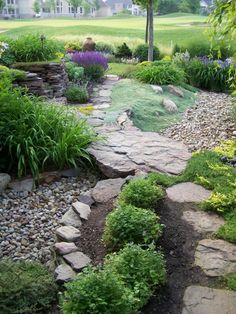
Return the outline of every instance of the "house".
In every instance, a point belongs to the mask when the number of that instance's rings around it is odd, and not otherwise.
[[[133,4],[132,0],[106,0],[106,2],[105,2],[111,9],[113,15],[115,15],[125,10],[127,10],[133,15],[144,15],[144,11],[142,10],[140,6]]]

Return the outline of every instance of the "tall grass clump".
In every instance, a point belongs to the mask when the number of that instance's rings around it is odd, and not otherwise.
[[[88,126],[84,120],[77,120],[73,114],[60,107],[44,103],[39,98],[27,96],[22,88],[13,88],[8,78],[5,78],[0,81],[0,147],[1,151],[0,166],[0,170],[9,171],[16,171],[19,177],[29,172],[36,178],[41,170],[47,166],[61,168],[70,165],[76,166],[82,159],[90,159],[86,150],[87,146],[95,139],[95,134]]]

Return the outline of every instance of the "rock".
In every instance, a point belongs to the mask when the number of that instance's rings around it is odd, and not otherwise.
[[[112,92],[110,91],[112,90],[107,90],[103,89],[105,90],[100,90],[99,95],[101,97],[110,97]]]
[[[76,228],[80,227],[82,224],[82,223],[78,215],[73,209],[69,209],[62,217],[59,223],[66,226],[72,226]]]
[[[122,187],[126,181],[124,180],[126,179],[118,178],[116,179],[112,179],[102,180],[98,182],[97,182],[96,186],[92,189],[92,196],[96,203],[105,203],[114,198],[120,193]]]
[[[105,76],[107,77],[106,78],[109,80],[114,81],[118,81],[119,80],[119,76],[110,74]]]
[[[68,169],[61,171],[60,172],[61,177],[69,178],[70,177],[78,177],[81,173],[81,171],[77,168],[71,168],[69,169]]]
[[[224,219],[214,214],[209,214],[205,212],[201,211],[195,211],[187,210],[189,211],[184,211],[182,218],[183,219],[193,226],[194,230],[200,233],[201,234],[203,234],[211,232],[216,232],[219,228],[221,226],[224,224]]]
[[[195,256],[195,265],[201,267],[206,274],[211,277],[215,277],[222,276],[226,275],[230,273],[236,272],[236,246],[227,242],[222,240],[217,240],[205,239],[200,241],[196,249]]]
[[[31,179],[25,179],[17,181],[11,182],[9,185],[10,188],[14,191],[19,192],[23,192],[25,191],[30,192],[32,191],[34,187],[34,183],[33,179],[29,178]]]
[[[171,187],[166,189],[167,197],[174,202],[183,203],[199,203],[209,198],[211,194],[211,191],[209,191],[199,185],[195,184],[191,182],[186,182],[184,183],[180,183]]]
[[[78,200],[82,203],[87,204],[89,206],[93,205],[95,203],[92,197],[88,195],[82,194],[80,194],[78,198]]]
[[[196,286],[189,286],[185,291],[183,301],[184,304],[182,314],[234,314],[236,306],[236,292],[224,290],[214,289],[206,287]]]
[[[63,255],[78,251],[78,250],[77,246],[73,243],[63,242],[56,242],[54,246],[55,250],[59,255]]]
[[[151,87],[153,90],[155,92],[159,94],[162,94],[163,92],[163,90],[161,86],[155,85],[151,85]]]
[[[64,264],[60,264],[55,270],[56,280],[58,283],[62,283],[71,281],[76,275],[75,271],[68,265]]]
[[[59,172],[54,171],[52,172],[45,172],[40,174],[39,176],[39,180],[40,184],[45,184],[43,183],[49,184],[55,181],[56,181],[60,180],[60,176],[61,177]]]
[[[176,105],[172,100],[164,98],[162,102],[162,104],[165,109],[168,113],[174,113],[178,112],[178,109]]]
[[[80,231],[74,227],[72,226],[61,226],[63,227],[59,227],[56,231],[56,235],[61,239],[64,241],[69,242],[74,242],[78,240],[81,235]]]
[[[5,173],[0,173],[0,192],[3,192],[7,187],[11,180],[11,179],[10,175],[9,175]]]
[[[110,107],[110,104],[108,103],[104,103],[100,104],[96,105],[95,104],[94,109],[103,110],[101,109],[106,109]]]
[[[109,178],[126,177],[129,175],[135,175],[136,170],[141,170],[145,172],[151,171],[155,171],[173,174],[180,174],[185,169],[187,161],[192,155],[188,152],[186,146],[179,142],[174,141],[153,132],[142,132],[133,127],[132,128],[123,130],[111,129],[105,129],[100,131],[100,134],[106,136],[106,143],[102,144],[98,143],[91,145],[88,150],[92,156],[96,159],[98,165],[101,171]]]
[[[70,264],[75,271],[79,271],[81,270],[89,264],[90,264],[91,261],[89,257],[81,252],[75,252],[73,253],[72,253],[64,255],[64,259]]]
[[[74,203],[73,202],[72,206],[75,213],[80,216],[81,219],[88,220],[88,218],[91,212],[90,206],[81,202],[78,202],[78,201]]]
[[[168,91],[172,94],[178,97],[182,97],[183,99],[184,95],[183,91],[179,88],[173,85],[168,85]]]

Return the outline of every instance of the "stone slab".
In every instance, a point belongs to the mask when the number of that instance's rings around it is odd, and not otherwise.
[[[100,169],[106,176],[110,178],[125,177],[129,175],[134,175],[137,170],[141,170],[146,172],[151,171],[155,171],[178,175],[185,169],[187,162],[191,157],[191,155],[184,144],[165,137],[153,132],[142,132],[134,127],[123,130],[111,127],[111,129],[103,127],[105,128],[98,131],[107,138],[105,144],[98,143],[91,145],[88,150],[93,157],[95,158]]]
[[[17,181],[14,181],[9,184],[9,189],[10,187],[13,191],[20,192],[25,192],[23,191],[31,192],[33,190],[34,186],[34,184],[33,179],[29,178],[30,179],[25,179]]]
[[[75,252],[73,253],[72,253],[64,255],[64,259],[68,262],[75,271],[79,271],[83,269],[85,267],[90,264],[91,260],[89,257],[81,252]]]
[[[183,301],[184,304],[182,314],[236,314],[236,292],[224,290],[208,288],[209,287],[193,286],[189,286],[185,291]]]
[[[56,280],[58,283],[62,283],[67,282],[73,280],[76,275],[75,271],[68,265],[64,264],[60,264],[55,270]]]
[[[78,214],[72,209],[70,209],[63,215],[59,222],[61,224],[67,226],[72,226],[76,228],[80,227],[82,224],[82,223]]]
[[[11,180],[10,174],[9,176],[7,173],[0,173],[0,192],[3,192],[7,187]]]
[[[167,197],[174,202],[183,203],[199,203],[209,198],[211,194],[211,191],[209,191],[199,185],[195,184],[191,182],[187,182],[183,183],[177,184],[167,189],[166,188]]]
[[[204,239],[199,242],[195,254],[195,265],[201,267],[206,274],[211,277],[215,277],[222,276],[226,275],[230,273],[236,272],[236,246],[232,244],[222,240],[218,240]]]
[[[88,218],[91,212],[90,206],[81,202],[78,202],[78,201],[74,203],[73,202],[72,206],[75,213],[80,216],[81,219],[88,220]]]
[[[116,197],[120,192],[123,185],[123,184],[127,181],[121,178],[116,178],[118,179],[111,179],[103,180],[99,181],[93,189],[92,192],[92,196],[96,203],[105,203],[110,200]]]
[[[81,235],[80,231],[74,227],[72,226],[61,226],[63,227],[59,227],[56,231],[56,236],[57,234],[58,238],[63,240],[64,241],[69,242],[73,242],[78,240]]]
[[[214,214],[210,214],[202,211],[198,211],[188,210],[183,213],[182,219],[189,223],[189,224],[193,226],[194,230],[201,234],[209,233],[212,232],[216,232],[219,228],[221,226],[224,224],[224,219]]]
[[[56,252],[60,255],[63,255],[78,251],[78,249],[76,245],[72,242],[73,243],[67,242],[57,242],[56,244],[55,242],[54,248]]]

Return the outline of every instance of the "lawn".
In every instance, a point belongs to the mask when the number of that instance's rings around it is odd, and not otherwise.
[[[39,32],[64,41],[82,39],[88,36],[92,37],[97,41],[104,41],[116,44],[126,41],[132,46],[143,42],[145,29],[145,17],[139,17],[125,16],[123,17],[117,17],[85,19],[40,19],[5,21],[0,21],[0,31],[5,31],[0,34],[0,38],[6,35],[16,37],[25,33]],[[192,41],[202,41],[207,40],[206,27],[206,17],[190,14],[171,14],[169,15],[154,17],[155,37],[155,43],[161,47],[169,49],[176,43],[181,44]]]

